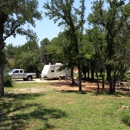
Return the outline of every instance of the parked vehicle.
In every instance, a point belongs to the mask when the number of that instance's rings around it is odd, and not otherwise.
[[[42,71],[41,74],[41,79],[45,79],[45,78],[50,79],[59,78],[57,77],[65,78],[67,75],[67,77],[71,77],[71,70],[66,68],[60,71],[59,70],[60,67],[64,65],[60,63],[56,63],[55,65],[50,65],[52,64],[46,65],[44,66]]]
[[[13,69],[9,71],[8,74],[9,75],[10,75],[12,79],[21,79],[30,81],[35,78],[36,78],[36,73],[24,73],[24,70],[22,69]]]

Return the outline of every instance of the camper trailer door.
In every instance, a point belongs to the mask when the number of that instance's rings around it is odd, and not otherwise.
[[[57,78],[57,74],[55,73],[57,73],[56,68],[57,67],[51,66],[50,68],[48,77],[51,78]]]

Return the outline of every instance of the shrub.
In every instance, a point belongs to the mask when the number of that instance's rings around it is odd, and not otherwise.
[[[12,80],[10,76],[6,74],[4,74],[4,86],[8,87],[12,87]]]

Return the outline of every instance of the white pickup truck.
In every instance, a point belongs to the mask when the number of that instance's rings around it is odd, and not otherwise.
[[[12,79],[23,79],[25,81],[26,80],[30,81],[35,78],[36,78],[36,73],[24,73],[24,70],[22,69],[13,69],[9,71],[8,74],[9,75],[10,75]]]

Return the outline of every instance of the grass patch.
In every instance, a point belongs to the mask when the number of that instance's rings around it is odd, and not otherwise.
[[[130,127],[130,113],[129,115],[125,114],[124,114],[122,118],[122,121],[127,125]]]
[[[50,129],[57,130],[113,130],[123,130],[121,129],[130,130],[130,111],[129,107],[123,109],[122,106],[130,106],[129,97],[121,94],[116,95],[110,95],[106,93],[102,93],[98,94],[94,93],[88,93],[84,94],[75,92],[62,92],[55,89],[51,87],[51,83],[15,83],[12,88],[5,88],[5,96],[0,98],[0,129],[3,130],[7,129],[10,130],[52,130]]]

